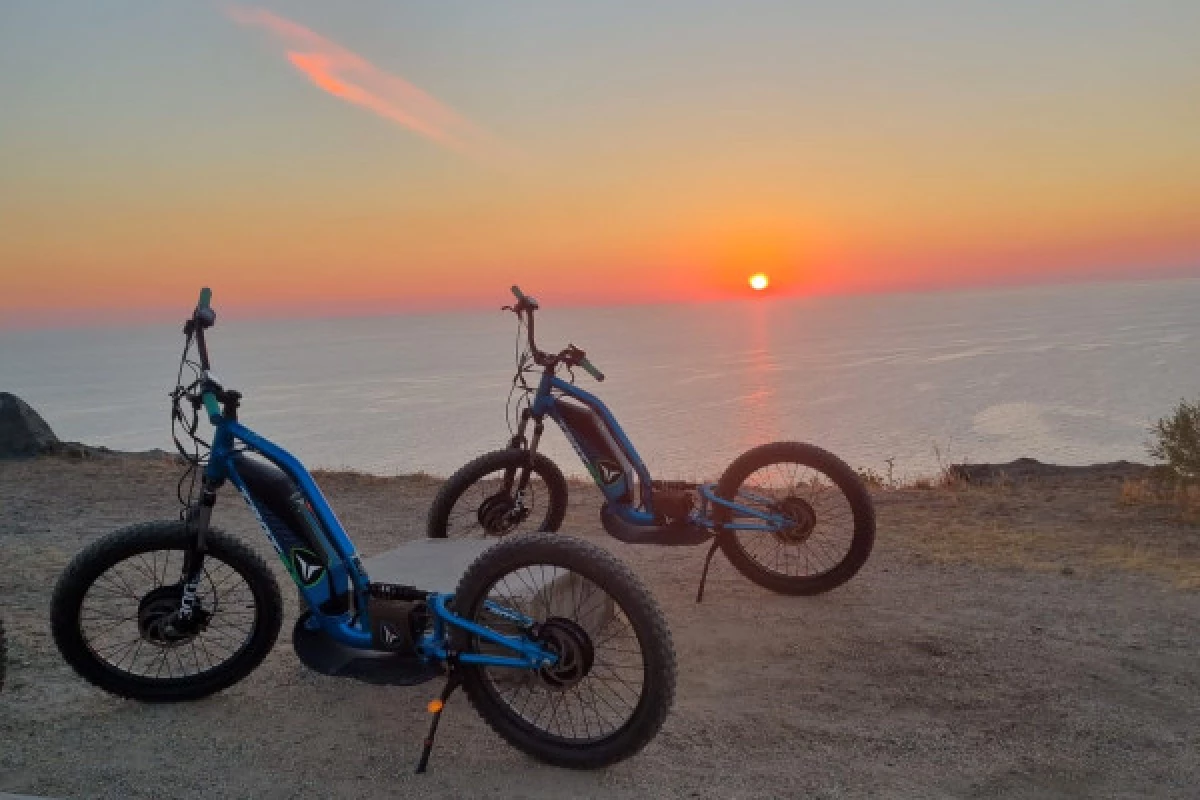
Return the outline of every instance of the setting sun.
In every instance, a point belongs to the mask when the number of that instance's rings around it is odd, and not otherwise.
[[[751,288],[756,291],[761,291],[767,288],[769,284],[768,276],[762,273],[758,273],[749,277],[748,281]]]

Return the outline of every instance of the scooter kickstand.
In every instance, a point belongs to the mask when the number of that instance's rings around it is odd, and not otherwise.
[[[703,594],[706,581],[712,559],[719,546],[719,541],[720,533],[716,535],[706,557],[695,601],[698,604],[702,602]]]
[[[422,774],[426,771],[441,715],[450,696],[462,684],[462,679],[458,669],[452,662],[448,674],[447,681],[439,698],[430,702],[427,707],[432,716],[430,727],[427,736],[424,741],[422,753],[415,774]]]

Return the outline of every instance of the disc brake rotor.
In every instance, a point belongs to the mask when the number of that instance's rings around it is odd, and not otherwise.
[[[551,666],[541,668],[538,673],[544,683],[550,688],[565,691],[575,686],[588,675],[594,662],[594,647],[587,631],[580,624],[568,619],[552,617],[540,625],[537,638],[538,643],[558,657],[556,663]]]
[[[774,536],[786,544],[801,544],[808,540],[816,526],[817,520],[817,515],[810,503],[804,499],[796,496],[789,496],[783,500],[771,506],[771,511],[783,515],[787,521],[785,527],[775,531]]]
[[[200,606],[198,601],[189,621],[178,617],[182,592],[181,586],[177,585],[161,586],[148,592],[139,603],[137,619],[139,631],[144,639],[159,645],[170,646],[190,641],[203,629],[211,614]]]
[[[484,500],[477,512],[477,517],[480,524],[488,533],[500,535],[508,533],[520,524],[530,514],[529,510],[518,506],[508,492],[501,491]]]

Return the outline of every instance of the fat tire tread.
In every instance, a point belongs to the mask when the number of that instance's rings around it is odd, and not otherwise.
[[[462,495],[484,476],[500,469],[522,466],[527,452],[516,447],[484,453],[466,464],[445,481],[435,497],[427,518],[427,538],[447,538],[449,515]],[[548,513],[539,530],[550,532],[559,530],[566,515],[568,503],[568,486],[564,475],[555,463],[540,453],[534,453],[532,465],[533,471],[542,477],[550,493]]]
[[[545,741],[517,725],[506,709],[487,691],[482,667],[462,666],[464,690],[472,706],[496,733],[520,750],[544,762],[561,767],[587,770],[607,766],[635,755],[653,739],[662,726],[675,700],[676,656],[667,621],[656,601],[630,568],[602,547],[574,537],[558,536],[549,532],[532,532],[506,538],[480,555],[462,576],[455,595],[455,608],[465,615],[483,600],[486,592],[500,577],[522,566],[541,563],[555,564],[580,572],[613,596],[626,613],[641,645],[646,663],[645,693],[630,722],[600,743],[573,745]],[[466,649],[469,638],[461,632],[455,633],[456,647]]]
[[[283,605],[279,587],[274,575],[260,556],[240,540],[211,527],[206,534],[206,551],[219,555],[224,562],[239,569],[254,593],[258,615],[250,645],[234,658],[200,680],[181,678],[167,680],[139,679],[112,669],[101,662],[88,649],[79,627],[79,612],[86,591],[103,572],[132,555],[154,549],[177,549],[190,543],[192,535],[181,521],[160,521],[136,525],[113,532],[92,543],[74,557],[56,584],[51,605],[51,627],[56,644],[64,658],[80,676],[96,686],[118,696],[149,702],[179,702],[199,699],[227,688],[243,678],[260,665],[275,643],[282,625]]]
[[[3,620],[0,620],[0,690],[2,690],[4,685],[6,676],[7,654],[7,643],[5,629],[3,624]]]
[[[876,530],[875,509],[868,490],[854,470],[837,456],[817,446],[799,442],[774,442],[753,448],[735,459],[723,473],[716,487],[716,494],[725,499],[733,499],[742,483],[757,470],[774,463],[798,463],[820,471],[832,480],[849,502],[854,520],[854,534],[849,551],[844,559],[827,572],[813,576],[785,576],[765,569],[744,551],[734,535],[720,536],[720,546],[730,563],[747,578],[765,588],[785,595],[806,596],[828,592],[848,582],[867,561],[873,547]],[[715,505],[713,517],[718,527],[731,519],[731,512],[723,506]]]

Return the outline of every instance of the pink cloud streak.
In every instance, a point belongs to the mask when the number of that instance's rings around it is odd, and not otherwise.
[[[227,10],[228,15],[239,24],[265,29],[284,49],[287,60],[316,86],[332,95],[365,108],[434,142],[460,152],[477,156],[494,149],[490,137],[465,118],[416,86],[377,67],[355,53],[303,26],[262,9],[233,6]]]

